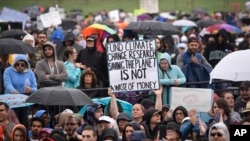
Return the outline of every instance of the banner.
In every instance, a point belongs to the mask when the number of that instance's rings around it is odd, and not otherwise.
[[[60,15],[58,11],[54,11],[52,12],[51,12],[40,15],[40,18],[44,28],[47,28],[53,26],[60,25],[62,22]]]
[[[159,11],[159,7],[158,0],[140,0],[140,9],[143,9],[147,11],[147,13],[158,13]]]
[[[155,89],[159,89],[158,66],[156,55],[156,44],[155,40],[137,40],[133,41],[109,43],[108,43],[106,47],[107,51],[107,57],[109,74],[110,84],[114,92],[132,91],[145,90]]]
[[[171,109],[175,109],[176,107],[181,105],[185,107],[188,111],[193,108],[195,108],[197,112],[209,112],[207,111],[211,110],[212,102],[212,95],[213,93],[211,89],[190,88],[173,87],[171,88],[170,101]]]

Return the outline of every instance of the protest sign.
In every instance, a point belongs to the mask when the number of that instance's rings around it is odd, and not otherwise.
[[[118,22],[120,19],[120,13],[118,9],[117,10],[113,10],[108,12],[108,15],[111,21],[114,22]]]
[[[159,11],[159,7],[158,0],[140,0],[140,9],[143,9],[147,11],[147,13],[158,13]]]
[[[110,80],[110,84],[114,92],[133,91],[142,90],[159,89],[158,66],[156,54],[156,45],[155,40],[137,40],[133,41],[109,43],[108,43],[106,47],[107,51],[107,56],[109,75]]]
[[[212,101],[212,90],[210,89],[191,88],[189,88],[173,87],[171,88],[170,101],[171,109],[175,109],[176,107],[181,105],[185,107],[188,111],[189,110],[193,108],[197,110],[195,111],[202,112],[207,112],[211,109]]]
[[[49,27],[58,25],[62,23],[62,21],[58,11],[54,11],[52,12],[51,12],[40,15],[40,18],[44,28],[48,28]]]

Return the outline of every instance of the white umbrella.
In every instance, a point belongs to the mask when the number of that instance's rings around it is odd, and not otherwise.
[[[210,74],[210,79],[211,79],[210,83],[212,80],[213,79],[219,79],[235,81],[245,81],[250,80],[250,49],[246,49],[248,50],[242,50],[231,53],[224,57],[215,67]]]
[[[177,20],[172,23],[174,26],[196,26],[198,25],[194,22],[189,20],[183,19],[179,20]]]

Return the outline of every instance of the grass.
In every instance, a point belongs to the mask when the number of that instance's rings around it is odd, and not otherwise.
[[[133,12],[134,9],[138,9],[140,4],[140,0],[0,0],[0,7],[4,7],[4,6],[15,9],[20,10],[22,10],[24,7],[29,6],[36,4],[43,5],[41,6],[48,7],[57,4],[59,5],[59,7],[65,8],[68,13],[71,9],[82,9],[84,12],[84,14],[91,12],[95,13],[100,10],[106,9],[107,10],[111,10],[115,9],[120,8],[124,9],[126,11]],[[206,8],[209,12],[210,13],[217,10],[227,11],[231,10],[232,4],[236,2],[240,4],[241,5],[241,9],[245,10],[245,1],[247,0],[159,0],[159,10],[161,11],[172,10],[179,10],[187,12],[191,12],[193,8]],[[228,1],[231,3],[227,6],[224,6],[224,1]]]

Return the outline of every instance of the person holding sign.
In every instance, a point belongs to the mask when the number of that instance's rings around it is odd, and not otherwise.
[[[160,84],[163,85],[163,92],[162,96],[163,104],[168,104],[169,102],[169,90],[170,86],[178,86],[185,83],[186,81],[185,75],[184,75],[179,67],[175,65],[171,65],[171,56],[167,53],[162,53],[160,57],[159,58],[159,71],[158,69],[159,74]]]

